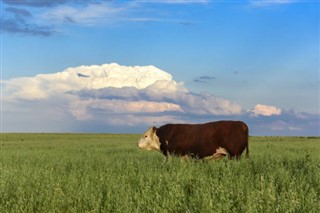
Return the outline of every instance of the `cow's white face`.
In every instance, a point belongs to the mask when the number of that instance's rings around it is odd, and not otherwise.
[[[160,144],[158,136],[156,134],[156,128],[154,127],[150,127],[143,135],[141,138],[138,143],[138,147],[141,149],[148,150],[156,150],[160,151]]]

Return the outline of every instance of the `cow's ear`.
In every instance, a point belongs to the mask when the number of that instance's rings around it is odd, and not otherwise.
[[[152,128],[152,132],[156,132],[157,128],[153,126]]]

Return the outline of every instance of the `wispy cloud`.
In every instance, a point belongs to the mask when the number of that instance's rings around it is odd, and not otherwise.
[[[210,0],[164,0],[160,1],[153,1],[155,2],[162,3],[177,4],[201,4],[210,2]]]
[[[21,6],[38,7],[50,7],[55,6],[60,4],[64,4],[71,1],[75,1],[73,0],[54,0],[56,1],[42,0],[37,1],[35,0],[1,0],[6,4],[16,6]]]
[[[56,33],[57,32],[53,29],[47,26],[40,26],[27,23],[25,21],[21,20],[2,20],[1,22],[2,27],[2,31],[15,34],[29,35],[38,36],[42,36],[47,37],[45,36],[50,36]]]
[[[142,21],[151,20],[152,17],[142,17],[132,13],[137,7],[138,4],[134,2],[121,2],[117,3],[109,2],[97,2],[81,1],[77,2],[76,0],[70,1],[64,0],[66,1],[5,1],[3,6],[4,10],[3,15],[1,19],[2,31],[8,33],[28,35],[39,36],[50,36],[58,33],[63,33],[63,30],[71,25],[82,27],[93,27],[130,21]]]
[[[115,25],[120,23],[137,22],[163,22],[188,26],[195,25],[196,23],[183,16],[179,17],[175,14],[174,19],[168,11],[164,14],[161,10],[149,5],[160,4],[169,6],[174,5],[202,4],[205,5],[213,2],[206,0],[175,0],[153,1],[122,1],[118,2],[108,1],[92,1],[70,0],[46,1],[38,1],[28,0],[20,1],[2,0],[4,9],[4,15],[1,20],[2,26],[2,31],[10,33],[40,36],[50,36],[58,33],[63,33],[65,29],[71,25],[81,27],[99,27],[109,25]],[[282,5],[294,3],[294,0],[249,0],[249,7],[266,7],[274,5]]]
[[[32,14],[29,10],[21,8],[9,7],[5,8],[3,16],[1,18],[1,30],[5,32],[17,34],[31,35],[42,36],[49,36],[55,33],[55,30],[54,30],[50,27],[46,25],[41,25],[34,23],[33,22],[34,18]]]
[[[207,83],[213,80],[215,80],[215,77],[213,76],[201,76],[199,77],[198,77],[192,80],[195,82],[198,83]]]
[[[24,9],[17,8],[11,7],[9,7],[4,10],[7,12],[8,12],[12,13],[15,17],[19,19],[20,18],[27,17],[31,17],[31,13],[28,10]]]
[[[250,0],[249,3],[250,6],[253,7],[266,7],[278,5],[282,5],[291,4],[297,2],[296,0]]]
[[[146,22],[165,22],[169,24],[178,24],[186,26],[194,25],[195,23],[183,17],[172,17],[169,12],[164,13],[160,10],[153,7],[152,4],[186,4],[205,3],[208,1],[186,1],[182,0],[172,1],[156,1],[152,2],[128,1],[119,2],[105,1],[82,1],[72,0],[50,1],[13,1],[3,0],[4,14],[1,20],[2,24],[2,31],[10,33],[43,36],[48,36],[63,32],[71,26],[84,27],[96,27],[117,25],[121,23]]]
[[[45,12],[41,16],[46,20],[57,24],[72,23],[82,25],[98,25],[96,24],[115,22],[120,20],[120,18],[124,16],[124,12],[126,12],[130,6],[127,4],[115,4],[105,3],[103,4],[91,4],[78,6],[72,5],[62,5],[54,8]]]

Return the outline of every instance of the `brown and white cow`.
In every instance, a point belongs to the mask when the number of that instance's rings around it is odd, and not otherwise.
[[[183,157],[188,156],[201,159],[219,159],[227,155],[231,158],[239,159],[243,151],[246,149],[246,157],[249,158],[248,135],[248,127],[243,121],[218,121],[202,124],[167,124],[158,128],[154,127],[149,128],[142,136],[138,143],[138,147],[145,150],[157,150],[161,152],[166,156],[174,155]]]

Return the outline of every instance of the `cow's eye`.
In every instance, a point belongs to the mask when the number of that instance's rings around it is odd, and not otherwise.
[[[144,138],[147,138],[147,135],[145,135]]]

